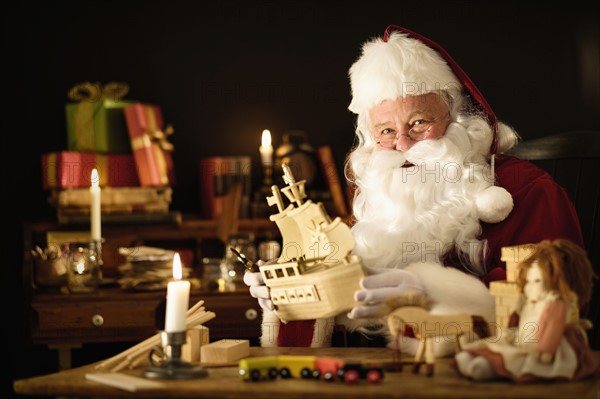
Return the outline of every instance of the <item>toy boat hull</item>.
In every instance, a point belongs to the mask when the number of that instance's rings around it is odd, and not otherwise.
[[[343,259],[334,263],[325,260],[319,263],[307,264],[305,269],[296,262],[279,263],[266,265],[260,267],[266,285],[270,288],[271,298],[277,309],[278,316],[283,320],[289,321],[331,317],[349,310],[358,304],[354,299],[354,292],[360,289],[360,279],[365,275],[359,258],[355,256],[348,256]]]

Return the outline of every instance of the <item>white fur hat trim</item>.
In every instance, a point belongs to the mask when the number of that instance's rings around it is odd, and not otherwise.
[[[484,222],[491,223],[497,223],[503,221],[509,215],[513,208],[513,200],[511,194],[504,188],[497,186],[490,186],[476,196],[476,205],[479,215],[479,219]]]
[[[357,114],[363,113],[385,100],[391,100],[410,95],[420,95],[435,91],[452,89],[461,90],[463,86],[448,64],[437,51],[429,47],[419,40],[409,37],[404,33],[395,31],[391,33],[386,43],[382,38],[374,39],[364,44],[361,57],[353,64],[349,71],[353,97],[348,109]]]

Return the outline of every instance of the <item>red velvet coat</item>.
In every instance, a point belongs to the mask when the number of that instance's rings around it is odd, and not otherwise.
[[[545,239],[554,239],[561,238],[568,239],[584,248],[584,244],[579,221],[574,206],[563,188],[556,184],[548,173],[529,162],[524,161],[514,157],[500,155],[496,159],[496,167],[497,185],[504,188],[511,193],[514,203],[514,208],[507,218],[501,223],[493,224],[482,223],[483,232],[481,237],[487,239],[488,249],[486,260],[486,268],[488,275],[483,279],[487,283],[491,281],[504,280],[506,276],[504,266],[500,259],[501,247],[540,242]]]

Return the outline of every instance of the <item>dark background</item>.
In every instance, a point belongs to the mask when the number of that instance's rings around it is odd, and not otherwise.
[[[41,184],[41,153],[66,149],[65,111],[66,93],[75,83],[121,81],[130,84],[129,99],[161,105],[165,121],[174,124],[175,170],[177,177],[172,208],[187,214],[199,214],[198,158],[219,155],[252,155],[256,184],[261,131],[270,128],[275,146],[280,145],[282,132],[298,128],[307,132],[314,146],[330,144],[340,166],[353,141],[354,117],[347,109],[351,97],[347,70],[360,53],[361,43],[374,36],[380,36],[389,23],[402,25],[443,45],[482,91],[500,119],[514,126],[525,140],[577,129],[600,130],[600,18],[597,9],[578,2],[539,2],[399,1],[390,2],[316,1],[99,1],[95,2],[73,1],[24,2],[3,7],[2,62],[4,73],[4,103],[2,115],[2,195],[5,213],[3,253],[9,255],[2,269],[5,317],[4,326],[9,355],[3,368],[3,387],[9,391],[13,379],[53,371],[55,355],[45,348],[27,346],[22,325],[21,293],[22,231],[23,221],[54,217]]]

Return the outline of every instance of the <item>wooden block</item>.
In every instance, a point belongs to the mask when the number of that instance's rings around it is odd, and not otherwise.
[[[158,381],[149,380],[144,378],[136,377],[131,375],[114,372],[109,373],[89,373],[85,375],[86,379],[128,391],[133,392],[142,390],[163,388],[164,384]]]
[[[504,306],[508,308],[512,311],[515,309],[518,301],[519,296],[505,296],[501,297],[501,301],[502,306]]]
[[[500,330],[505,329],[508,324],[509,317],[507,316],[498,316],[497,314],[496,319],[496,334],[497,336],[500,332]]]
[[[497,306],[496,309],[496,316],[499,317],[505,317],[509,316],[510,309],[508,307],[504,306]]]
[[[510,315],[514,310],[519,298],[519,291],[516,283],[505,280],[506,281],[497,281],[491,282],[489,288],[490,292],[495,298],[496,326],[496,330],[506,328]]]
[[[509,282],[505,280],[506,281],[496,281],[490,282],[489,288],[490,292],[493,296],[518,296],[519,292],[516,283]]]
[[[234,363],[243,358],[249,356],[249,341],[247,340],[224,339],[202,346],[201,349],[201,363],[222,364]]]
[[[200,325],[187,330],[187,336],[186,343],[182,347],[182,360],[189,362],[199,362],[201,358],[201,346],[209,344],[209,330],[207,327]]]
[[[502,247],[501,252],[501,260],[505,262],[506,268],[507,281],[512,282],[516,282],[516,275],[519,263],[524,261],[527,257],[531,255],[535,249],[535,244],[525,244],[523,245],[507,247]]]

